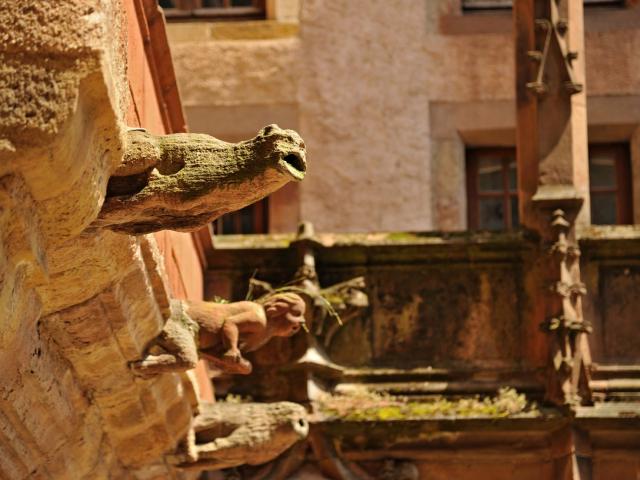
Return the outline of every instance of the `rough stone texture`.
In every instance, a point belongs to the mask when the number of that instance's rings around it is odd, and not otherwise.
[[[299,43],[298,38],[271,39],[258,42],[246,40],[231,40],[211,41],[205,31],[200,33],[200,29],[206,28],[206,24],[191,24],[187,35],[180,41],[180,28],[185,31],[185,26],[169,24],[170,40],[178,40],[172,43],[172,54],[176,70],[180,76],[180,85],[182,102],[186,110],[194,106],[229,105],[258,105],[263,104],[294,103],[298,79]],[[211,70],[213,57],[215,60],[215,75]],[[199,48],[194,48],[194,42],[198,42]]]
[[[171,305],[171,315],[166,321],[162,332],[149,347],[149,354],[129,366],[138,374],[144,376],[155,375],[166,372],[186,371],[195,367],[199,357],[207,359],[211,365],[222,373],[233,374],[249,374],[253,366],[242,355],[256,350],[275,337],[290,337],[301,329],[305,322],[305,303],[299,295],[288,293],[280,293],[261,298],[259,302],[244,301],[227,303],[182,301],[173,301]]]
[[[370,307],[359,316],[337,329],[326,352],[330,361],[349,368],[409,369],[418,368],[461,373],[477,372],[483,380],[505,374],[505,382],[519,383],[524,377],[530,387],[538,380],[532,371],[545,365],[544,348],[539,348],[535,356],[529,353],[542,335],[536,324],[534,333],[528,332],[520,311],[525,301],[522,278],[533,245],[520,235],[472,235],[398,234],[320,234],[318,248],[314,250],[321,285],[330,285],[361,275],[365,278]],[[256,269],[260,279],[276,285],[288,284],[295,269],[295,248],[286,248],[286,237],[261,236],[257,238],[220,237],[216,258],[211,265],[209,295],[222,294],[226,287],[229,298],[243,298],[246,283]],[[242,394],[253,392],[275,400],[299,398],[289,396],[301,386],[293,376],[269,375],[274,368],[300,358],[306,349],[303,337],[294,337],[291,342],[257,351],[252,358],[258,375],[234,380],[237,386],[242,381]],[[523,377],[519,370],[529,370]]]
[[[276,121],[301,132],[314,163],[305,184],[301,185],[298,212],[274,197],[272,232],[293,231],[299,219],[312,221],[319,231],[456,230],[466,229],[465,166],[464,146],[515,146],[515,111],[513,35],[510,12],[475,15],[460,13],[460,0],[390,0],[385,2],[308,0],[301,3],[299,37],[246,40],[216,40],[211,31],[218,28],[216,23],[169,25],[177,76],[190,124],[209,125],[209,133],[233,140],[252,133],[257,121]],[[640,124],[640,110],[635,108],[640,90],[637,52],[640,39],[638,24],[640,6],[632,5],[626,10],[594,8],[586,11],[586,56],[589,117],[590,134],[597,142],[633,141],[633,171],[640,170],[639,136],[630,137]],[[457,115],[434,115],[435,106],[451,106]],[[228,118],[234,118],[232,132],[224,124]],[[640,215],[640,197],[636,196],[636,216]],[[640,176],[634,180],[634,189],[640,192]],[[247,31],[249,25],[236,25],[237,31]]]
[[[191,461],[180,463],[177,467],[189,470],[216,470],[244,465],[258,465],[271,461],[297,442],[306,438],[309,430],[306,411],[303,406],[289,402],[279,402],[267,404],[255,403],[219,403],[200,404],[200,412],[193,424],[195,443],[191,445],[196,457]]]
[[[592,227],[581,232],[580,248],[583,253],[584,281],[589,292],[584,307],[585,317],[590,319],[593,324],[593,332],[590,339],[593,361],[601,365],[633,365],[640,361],[640,353],[635,345],[640,335],[640,326],[637,320],[637,313],[640,306],[640,270],[638,242],[640,230],[637,226],[630,227]]]
[[[301,181],[306,173],[305,149],[304,142],[295,131],[281,129],[275,124],[263,128],[254,139],[234,144],[230,144],[207,135],[182,133],[160,136],[138,131],[128,131],[123,162],[110,179],[107,188],[107,195],[95,226],[109,228],[115,231],[132,234],[149,233],[165,229],[184,231],[193,231],[203,227],[225,213],[239,209],[260,199],[292,180]]]
[[[123,9],[119,1],[73,1],[52,3],[27,0],[4,3],[0,10],[0,110],[0,421],[0,478],[148,478],[149,472],[167,476],[168,472],[162,458],[188,430],[192,415],[190,385],[174,374],[150,382],[133,378],[125,364],[139,357],[146,343],[161,330],[166,303],[166,283],[147,246],[152,239],[136,239],[106,231],[84,231],[100,212],[108,179],[120,162],[123,145],[121,127],[127,96]]]

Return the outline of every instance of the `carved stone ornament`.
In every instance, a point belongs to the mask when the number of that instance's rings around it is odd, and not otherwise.
[[[259,465],[273,460],[297,442],[306,438],[309,430],[306,409],[300,405],[289,402],[279,402],[267,404],[255,403],[205,403],[200,405],[200,413],[194,420],[192,430],[184,447],[185,451],[173,455],[169,460],[182,470],[218,470],[243,465]]]
[[[252,370],[252,364],[243,357],[243,353],[254,351],[274,337],[289,337],[298,332],[304,325],[305,302],[301,297],[293,293],[279,293],[265,296],[257,302],[245,301],[230,303],[220,303],[200,301],[172,301],[171,314],[159,336],[154,340],[148,349],[148,353],[142,360],[130,363],[132,370],[143,377],[160,373],[184,371],[193,368],[200,357],[207,359],[218,369],[225,373],[236,374],[249,374]]]
[[[329,348],[335,335],[340,328],[356,317],[362,314],[369,306],[369,300],[366,290],[366,282],[363,276],[355,277],[327,287],[321,287],[316,269],[316,258],[315,249],[320,243],[315,239],[314,226],[309,222],[303,222],[299,225],[296,239],[291,243],[291,247],[297,250],[300,263],[292,281],[287,283],[287,287],[282,287],[278,290],[291,289],[309,297],[311,301],[311,310],[308,315],[311,332],[321,343],[324,348]],[[249,288],[250,294],[258,296],[275,292],[275,288],[267,282],[251,278]]]
[[[552,214],[551,227],[555,233],[555,240],[550,247],[548,258],[551,264],[549,315],[541,326],[551,337],[551,374],[548,379],[547,396],[554,403],[572,408],[591,402],[590,378],[591,360],[587,338],[592,329],[590,323],[584,319],[582,309],[582,298],[587,292],[580,275],[580,251],[574,239],[569,235],[571,226],[563,210],[557,209]]]
[[[225,213],[236,210],[257,201],[293,180],[302,181],[306,172],[305,147],[303,140],[295,131],[282,129],[275,125],[269,125],[261,130],[254,139],[232,144],[204,134],[182,133],[156,136],[140,129],[128,130],[123,162],[113,174],[108,183],[105,201],[94,226],[135,235],[149,233],[165,229],[183,231],[193,231],[209,223]]]

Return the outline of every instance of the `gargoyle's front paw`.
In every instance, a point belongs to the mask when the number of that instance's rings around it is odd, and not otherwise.
[[[135,376],[143,378],[149,378],[155,375],[153,372],[149,371],[149,366],[145,364],[145,360],[141,360],[128,363],[128,367]]]
[[[225,366],[224,371],[231,374],[250,374],[252,370],[252,364],[242,356],[240,350],[228,350],[223,356],[223,361]]]
[[[159,355],[148,355],[142,360],[130,362],[129,367],[134,374],[141,377],[149,377],[163,373],[178,372],[185,371],[194,367],[196,362],[189,362],[179,361],[173,354],[161,354]]]
[[[183,452],[178,452],[176,453],[166,454],[165,459],[169,464],[175,466],[193,463],[197,462],[198,458]]]

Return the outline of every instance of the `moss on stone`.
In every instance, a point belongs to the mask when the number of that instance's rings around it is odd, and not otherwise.
[[[389,421],[437,418],[502,418],[525,414],[532,416],[539,415],[536,405],[529,403],[523,394],[518,394],[513,388],[502,388],[495,397],[483,397],[476,396],[451,399],[440,397],[431,400],[422,400],[418,401],[365,391],[361,391],[347,395],[327,395],[321,398],[315,405],[320,414],[329,418],[335,418],[348,421]]]

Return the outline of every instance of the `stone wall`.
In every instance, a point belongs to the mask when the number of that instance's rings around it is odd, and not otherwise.
[[[599,480],[634,478],[639,473],[640,427],[638,350],[634,343],[638,336],[638,261],[640,250],[640,228],[632,226],[588,227],[580,231],[581,268],[589,295],[585,296],[584,317],[594,327],[588,338],[593,362],[590,368],[593,404],[577,407],[571,414],[544,401],[545,383],[551,374],[548,336],[526,306],[537,303],[548,287],[526,285],[544,253],[536,239],[513,233],[426,233],[318,234],[312,247],[320,283],[323,287],[363,275],[370,305],[338,329],[328,342],[324,332],[313,340],[298,334],[286,343],[273,341],[250,357],[255,367],[252,375],[219,382],[229,392],[266,400],[310,401],[315,407],[325,391],[332,392],[335,410],[326,417],[316,417],[306,458],[308,478],[336,478],[327,451],[314,444],[313,435],[325,435],[336,447],[337,455],[365,469],[372,477],[354,476],[349,478],[378,478],[384,458],[414,462],[421,479],[593,478]],[[279,285],[290,284],[303,250],[293,235],[230,236],[216,237],[217,250],[205,280],[207,294],[243,299],[251,276]],[[488,417],[471,413],[440,412],[421,419],[388,407],[389,396],[375,397],[380,393],[401,396],[404,402],[437,401],[489,397],[503,387],[511,387],[537,403],[536,412]],[[367,408],[373,400],[381,403],[377,412]],[[339,416],[351,404],[353,417]],[[568,473],[578,463],[581,475]]]
[[[476,235],[458,234],[396,234],[318,235],[323,247],[316,251],[316,261],[321,285],[328,286],[359,276],[364,276],[370,305],[365,313],[338,329],[325,349],[333,362],[352,368],[427,368],[484,372],[514,371],[544,367],[546,359],[543,349],[530,357],[531,344],[543,344],[543,333],[533,326],[534,335],[527,335],[529,319],[525,313],[524,273],[536,248],[534,243],[517,234]],[[259,236],[255,239],[235,236],[218,237],[217,254],[206,277],[206,295],[240,299],[245,297],[249,278],[253,275],[274,285],[287,285],[295,272],[295,250],[286,248],[286,239],[270,245],[275,237]],[[296,338],[292,347],[280,345],[283,350],[297,351]]]
[[[466,229],[465,150],[467,146],[515,146],[514,59],[510,13],[462,14],[459,0],[395,0],[386,2],[303,0],[300,7],[299,25],[277,21],[269,35],[261,22],[226,24],[207,22],[171,24],[169,29],[180,88],[191,127],[231,140],[252,134],[263,124],[274,122],[299,130],[306,142],[312,164],[307,180],[298,194],[275,196],[271,208],[273,232],[294,230],[298,219],[313,221],[319,231],[456,230]],[[638,66],[635,54],[640,41],[640,6],[623,9],[588,9],[586,16],[587,85],[590,135],[593,142],[631,142],[635,192],[640,191],[637,133],[640,124]],[[636,219],[640,218],[640,196],[636,195]],[[296,210],[287,206],[289,201],[300,205]]]
[[[90,226],[101,208],[109,176],[121,161],[123,126],[131,93],[127,79],[127,29],[135,19],[126,17],[120,1],[70,1],[52,3],[35,1],[6,2],[0,11],[0,221],[0,443],[0,477],[9,479],[30,478],[155,478],[169,475],[163,456],[184,436],[192,416],[193,391],[190,382],[174,374],[152,380],[141,380],[131,375],[126,362],[139,359],[148,342],[161,330],[167,312],[169,289],[161,255],[153,237],[132,237],[94,229]]]

